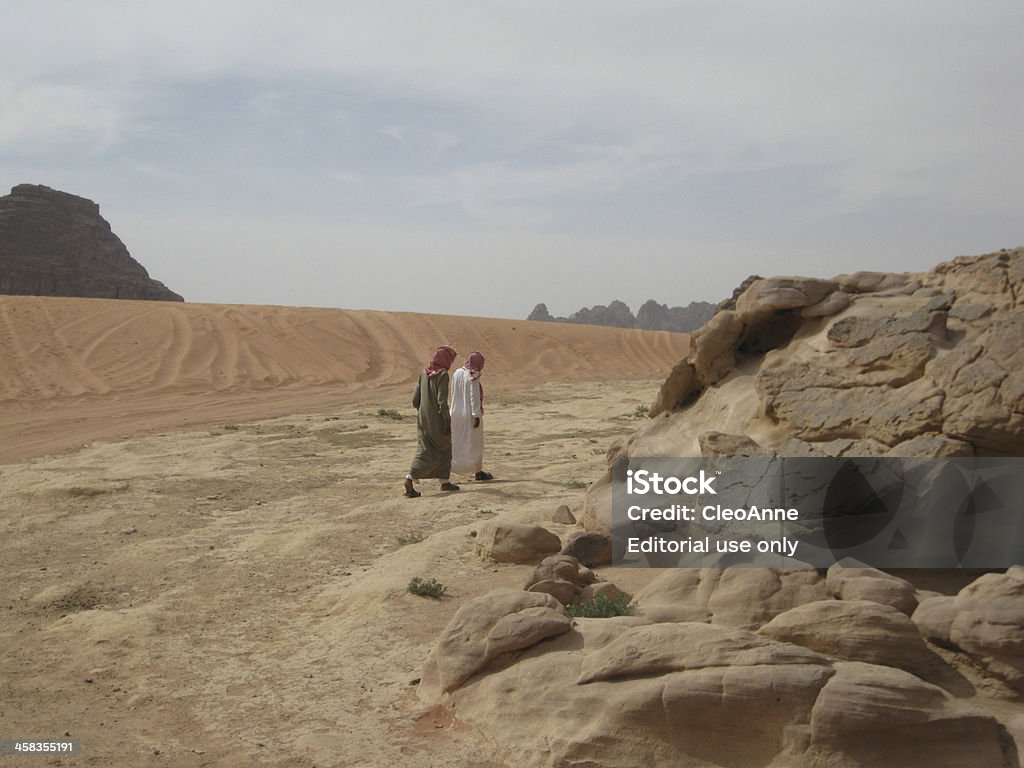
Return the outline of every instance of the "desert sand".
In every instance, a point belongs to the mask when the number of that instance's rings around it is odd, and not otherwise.
[[[316,411],[342,403],[372,402],[389,397],[402,399],[436,344],[450,343],[464,356],[476,348],[487,357],[487,380],[496,391],[531,388],[549,382],[660,378],[688,349],[688,335],[446,315],[262,306],[0,296],[0,463],[71,448],[93,439],[119,438],[221,422]]]
[[[33,758],[33,765],[146,766],[499,766],[487,736],[420,702],[414,688],[431,645],[460,603],[496,587],[520,585],[532,567],[486,563],[473,555],[473,531],[493,517],[543,523],[558,534],[572,529],[549,522],[556,507],[566,503],[579,515],[585,487],[602,473],[609,444],[637,429],[638,415],[689,343],[683,335],[504,320],[378,312],[0,296],[0,523],[4,621],[0,630],[0,738],[73,738],[82,744],[77,758]],[[409,400],[414,375],[438,342],[452,343],[464,356],[476,348],[486,354],[486,466],[497,479],[445,495],[425,481],[421,499],[403,499],[400,484],[415,445],[415,422]],[[416,597],[405,590],[412,576],[439,579],[449,590],[442,599]],[[631,572],[615,579],[627,589],[640,588],[651,572]]]

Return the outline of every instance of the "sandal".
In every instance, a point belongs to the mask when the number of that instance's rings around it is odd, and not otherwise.
[[[475,473],[475,480],[480,481],[488,481],[493,479],[493,475],[491,473],[484,471],[480,471]]]
[[[440,485],[440,491],[456,491],[460,490],[459,486],[450,482],[446,482]]]
[[[404,486],[405,489],[404,496],[408,498],[413,498],[420,497],[421,493],[415,490],[412,479],[406,479]]]

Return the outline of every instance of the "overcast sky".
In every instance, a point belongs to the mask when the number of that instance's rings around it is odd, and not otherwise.
[[[648,297],[670,305],[722,299],[750,273],[828,275],[857,270],[919,271],[948,258],[1024,245],[1024,8],[1022,0],[689,1],[319,2],[120,2],[8,2],[0,26],[0,195],[19,182],[43,184],[92,199],[138,261],[188,301],[402,310],[522,318],[540,301],[556,315],[619,298],[636,310]]]

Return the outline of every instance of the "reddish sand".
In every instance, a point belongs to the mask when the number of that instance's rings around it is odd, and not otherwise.
[[[687,349],[688,335],[572,325],[443,315],[282,307],[0,296],[0,463],[67,450],[97,440],[118,439],[213,424],[320,411],[335,404],[379,401],[409,387],[437,343],[450,343],[461,353],[457,366],[471,350],[480,350],[487,357],[487,381],[500,392],[533,387],[546,382],[662,378]]]

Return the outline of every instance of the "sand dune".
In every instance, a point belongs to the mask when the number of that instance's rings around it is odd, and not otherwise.
[[[318,409],[366,395],[366,388],[378,388],[383,400],[409,385],[437,343],[450,343],[460,351],[460,361],[474,348],[487,356],[487,383],[498,390],[550,381],[637,379],[663,376],[686,351],[689,337],[679,334],[445,315],[307,308],[0,296],[0,461],[10,461],[65,449],[88,441],[175,429],[226,420],[249,420]]]

